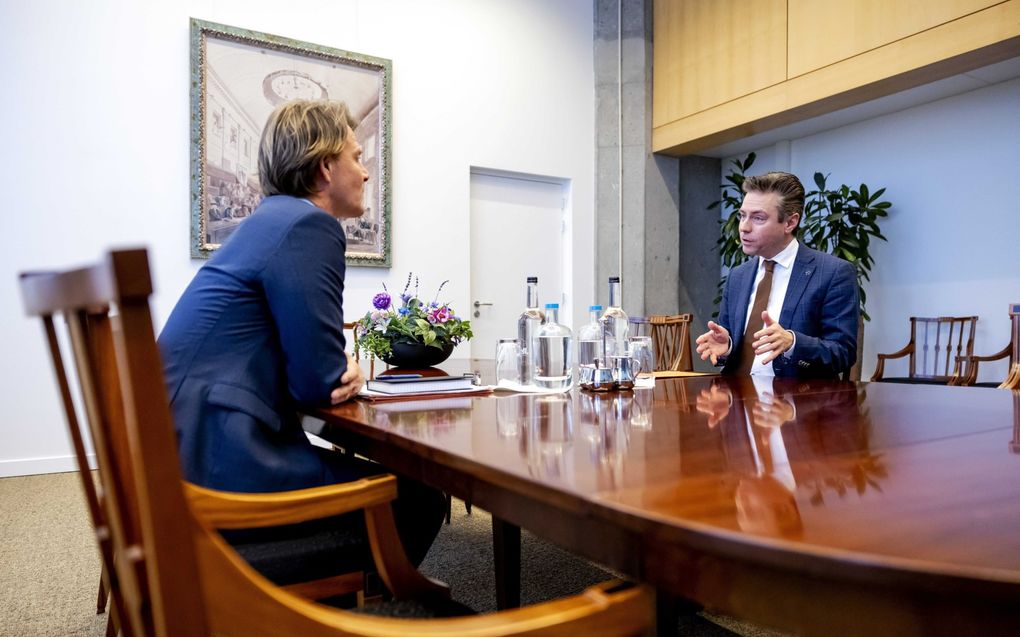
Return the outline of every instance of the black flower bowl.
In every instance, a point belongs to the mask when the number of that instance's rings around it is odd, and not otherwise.
[[[392,366],[412,368],[422,368],[434,366],[446,360],[451,354],[454,348],[454,344],[450,343],[440,348],[433,347],[418,343],[407,343],[393,342],[391,346],[391,353],[382,360]]]

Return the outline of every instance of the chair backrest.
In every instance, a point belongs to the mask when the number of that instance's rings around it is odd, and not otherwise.
[[[104,562],[113,583],[111,587],[122,631],[129,635],[207,635],[201,596],[197,594],[198,570],[163,374],[149,310],[149,297],[152,291],[146,250],[113,251],[104,262],[92,267],[58,273],[30,273],[20,276],[25,311],[42,318],[79,466],[87,468],[68,378],[54,324],[54,315],[62,315],[67,322],[80,392],[81,405],[95,449],[101,485],[101,497],[85,488]]]
[[[927,379],[947,382],[952,379],[956,368],[957,356],[973,354],[974,338],[978,316],[967,317],[911,317],[911,343],[913,347],[909,360],[909,374],[911,378]]]
[[[99,542],[111,577],[121,631],[128,636],[190,637],[216,634],[232,637],[295,634],[317,637],[414,634],[423,621],[365,616],[329,609],[274,586],[245,563],[214,531],[198,519],[187,504],[161,362],[150,315],[151,282],[145,249],[113,252],[97,266],[59,273],[28,273],[21,276],[22,297],[28,314],[42,318],[79,462],[86,461],[75,411],[81,406],[97,454],[101,492],[85,487]],[[454,636],[467,633],[481,635],[638,634],[650,628],[652,612],[651,598],[644,588],[591,587],[581,595],[487,617],[428,620],[429,634]],[[398,544],[388,504],[365,519],[377,566],[385,579],[388,565],[378,548]],[[80,404],[75,404],[54,324],[55,314],[66,318],[80,387]]]
[[[1002,389],[1020,390],[1020,303],[1015,303],[1010,305],[1009,313],[1012,325],[1011,338],[1010,366],[1008,371],[1006,380],[998,387]]]
[[[1010,364],[1015,365],[1020,364],[1020,303],[1011,303],[1009,310],[1009,314],[1011,321],[1011,351]]]
[[[690,337],[690,326],[692,319],[691,313],[676,315],[653,315],[649,317],[657,371],[693,371],[693,364]]]

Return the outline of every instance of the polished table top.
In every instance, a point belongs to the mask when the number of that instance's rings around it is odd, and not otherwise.
[[[816,629],[812,619],[794,623],[762,605],[761,591],[803,592],[805,574],[823,601],[855,607],[840,585],[877,586],[898,604],[927,609],[929,597],[947,596],[994,606],[978,612],[996,615],[999,603],[1020,603],[1020,393],[976,388],[777,379],[756,384],[748,378],[658,379],[653,389],[601,394],[578,391],[556,396],[497,395],[489,397],[342,405],[319,413],[340,441],[360,440],[368,454],[382,454],[397,471],[421,464],[410,472],[557,542],[663,588],[713,606],[795,628]],[[895,608],[877,609],[873,599],[867,605],[887,621],[898,621]],[[471,361],[485,376],[492,363]],[[450,365],[457,374],[464,361]]]

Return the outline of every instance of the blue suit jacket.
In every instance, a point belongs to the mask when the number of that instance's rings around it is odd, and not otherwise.
[[[800,243],[778,324],[796,334],[796,344],[791,356],[780,356],[771,363],[776,377],[835,378],[850,370],[856,359],[859,301],[855,269],[849,262],[810,248]],[[759,259],[754,258],[731,270],[725,287],[718,322],[729,331],[732,341],[731,353],[740,353],[745,322]],[[739,355],[731,355],[723,363],[723,373],[732,373],[739,364]]]
[[[345,235],[336,219],[306,201],[284,196],[267,197],[191,282],[173,311],[159,338],[185,479],[208,487],[245,492],[263,492],[317,486],[355,477],[342,475],[306,440],[296,410],[298,404],[328,404],[331,390],[339,385],[345,366],[342,302],[345,268]]]

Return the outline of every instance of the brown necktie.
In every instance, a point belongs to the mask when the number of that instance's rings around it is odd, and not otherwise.
[[[753,334],[760,330],[762,324],[761,315],[767,308],[772,285],[773,273],[775,262],[771,260],[764,260],[765,273],[757,288],[754,303],[749,312],[748,319],[741,345],[740,358],[736,373],[742,375],[749,373],[755,358],[754,350],[751,345],[754,339]]]

